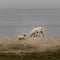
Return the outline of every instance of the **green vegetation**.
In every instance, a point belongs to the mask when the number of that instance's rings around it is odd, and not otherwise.
[[[30,38],[29,40],[25,40],[11,39],[9,38],[7,39],[3,38],[5,39],[0,39],[0,60],[60,60],[60,38],[46,38],[48,37],[44,38],[40,38],[36,37],[37,38]]]
[[[45,52],[33,53],[19,54],[21,55],[11,54],[0,54],[0,60],[29,60],[27,59],[32,60],[60,60],[60,50],[58,51],[51,51]]]

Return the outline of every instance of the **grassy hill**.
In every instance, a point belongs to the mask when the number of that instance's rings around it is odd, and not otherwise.
[[[38,60],[36,59],[41,60],[39,59],[44,60],[50,60],[48,59],[53,60],[57,60],[58,59],[59,60],[60,58],[60,38],[56,37],[52,38],[53,37],[44,37],[46,38],[41,37],[37,37],[35,38],[29,38],[25,40],[19,40],[16,38],[0,38],[0,59],[2,60],[6,59],[4,60],[13,60],[11,59],[16,60],[20,60],[18,59],[25,60],[29,60],[27,59],[34,60],[32,59],[36,60],[34,59]]]

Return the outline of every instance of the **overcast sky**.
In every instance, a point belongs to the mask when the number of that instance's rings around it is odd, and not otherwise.
[[[0,8],[60,8],[60,0],[0,0]]]

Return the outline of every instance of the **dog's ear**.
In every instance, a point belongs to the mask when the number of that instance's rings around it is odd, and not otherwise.
[[[26,34],[24,34],[22,35],[26,37]]]

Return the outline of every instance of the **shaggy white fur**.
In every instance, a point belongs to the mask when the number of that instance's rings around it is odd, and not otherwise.
[[[25,40],[26,38],[26,34],[22,34],[24,35],[19,35],[18,38],[20,40]]]
[[[40,36],[41,33],[44,38],[44,29],[45,31],[44,26],[43,24],[42,26],[38,27],[32,29],[30,33],[30,37],[35,36],[33,37],[38,36]]]

